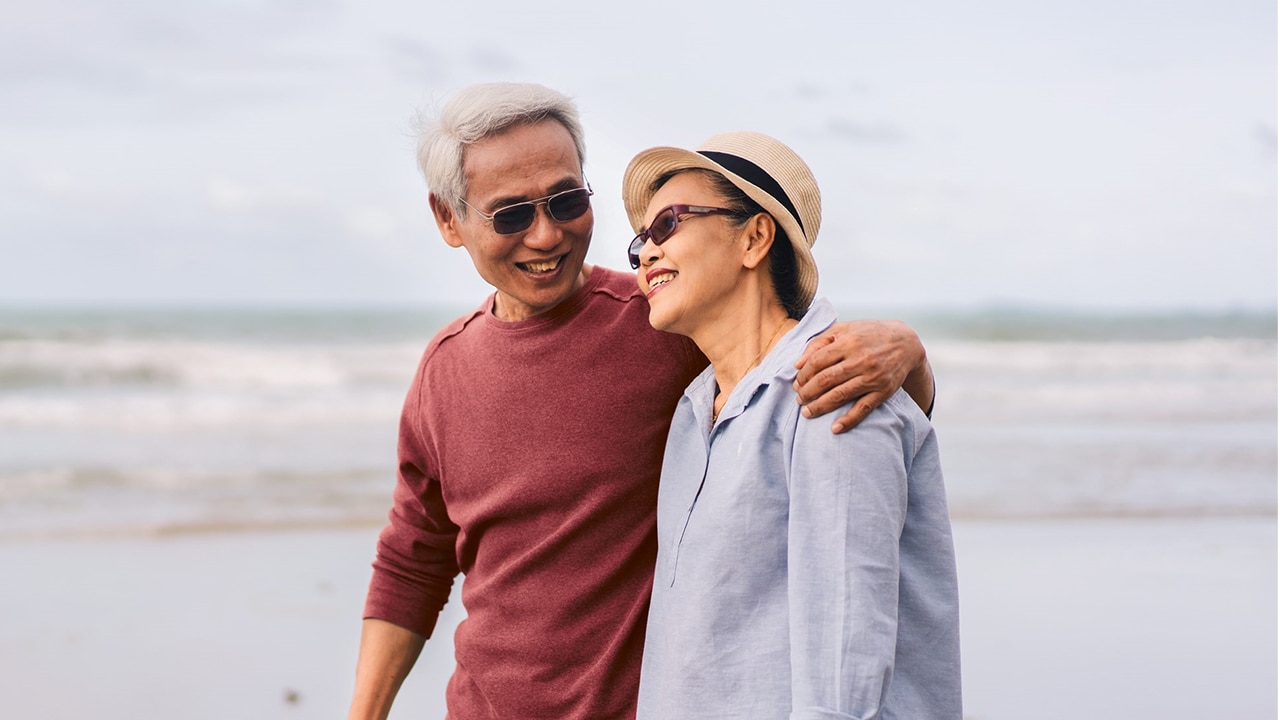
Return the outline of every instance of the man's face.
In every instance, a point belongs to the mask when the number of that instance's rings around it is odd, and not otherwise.
[[[442,234],[449,245],[467,249],[479,274],[497,290],[495,314],[503,320],[520,320],[543,313],[570,297],[585,281],[583,266],[593,230],[593,212],[589,209],[582,216],[564,223],[551,219],[545,204],[539,205],[531,227],[509,235],[496,234],[491,223],[469,208],[462,217],[433,199],[432,204]],[[531,125],[516,125],[500,134],[467,147],[463,161],[468,187],[466,202],[487,215],[512,204],[535,200],[566,190],[585,186],[574,143],[567,130],[557,121],[547,120]]]

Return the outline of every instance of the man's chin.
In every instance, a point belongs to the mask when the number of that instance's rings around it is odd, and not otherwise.
[[[520,288],[511,288],[517,292],[498,290],[497,315],[502,319],[526,319],[549,311],[571,298],[581,286],[580,280],[583,274],[579,272],[577,276],[565,275],[557,278],[552,282],[524,282]]]

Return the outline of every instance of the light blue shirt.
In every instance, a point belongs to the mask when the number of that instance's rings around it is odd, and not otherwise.
[[[849,433],[833,435],[830,418],[803,419],[792,385],[795,363],[808,341],[828,328],[837,317],[829,303],[822,299],[733,390],[713,428],[712,411],[717,388],[711,367],[691,383],[676,408],[664,459],[658,503],[658,552],[640,684],[638,720],[895,718],[917,720],[961,718],[958,595],[952,539],[935,435],[931,425],[909,396],[900,390]]]

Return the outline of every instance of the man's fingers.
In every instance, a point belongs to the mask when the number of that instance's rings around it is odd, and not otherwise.
[[[819,417],[836,410],[856,398],[856,402],[840,417],[832,424],[832,431],[838,434],[846,431],[857,425],[888,398],[891,393],[870,390],[859,378],[839,385],[811,402],[805,403],[801,414],[807,418]]]
[[[833,345],[813,352],[808,363],[798,371],[794,386],[804,403],[808,403],[822,394],[857,377],[860,373],[856,365],[845,356]],[[851,400],[854,396],[844,396],[845,401]]]
[[[795,364],[794,367],[804,373],[804,369],[809,363],[812,356],[819,351],[834,342],[835,338],[829,335],[824,335],[816,338],[807,344],[802,354]]]
[[[833,382],[828,385],[829,389],[824,392],[820,390],[816,380],[812,385],[812,398],[802,402],[803,406],[802,414],[806,417],[818,417],[834,411],[862,395],[866,394],[870,389],[863,382],[861,377],[856,377],[842,383]]]
[[[917,363],[923,359],[923,352],[913,331],[900,323],[867,321],[837,324],[808,345],[796,365],[797,373],[794,386],[805,417],[813,418],[828,414],[848,403],[856,401],[833,425],[833,432],[843,432],[859,423],[898,389]],[[905,343],[901,337],[903,327],[909,335]],[[919,358],[912,358],[915,349],[919,349]]]
[[[879,394],[869,394],[864,396],[856,403],[842,416],[832,424],[832,433],[839,434],[845,432],[859,424],[864,419],[882,402],[883,398],[877,399]]]

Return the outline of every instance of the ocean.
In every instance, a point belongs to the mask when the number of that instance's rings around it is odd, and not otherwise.
[[[180,533],[208,530],[379,525],[384,520],[394,483],[397,418],[421,350],[436,331],[465,307],[416,310],[0,310],[0,539]],[[1275,314],[1093,316],[1047,312],[904,313],[924,339],[940,387],[935,413],[953,517],[964,518],[1275,515],[1277,494],[1277,351]]]

